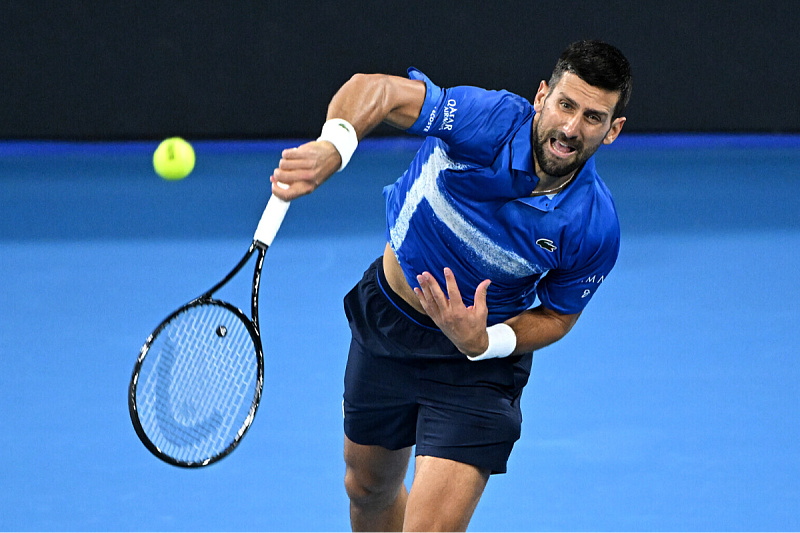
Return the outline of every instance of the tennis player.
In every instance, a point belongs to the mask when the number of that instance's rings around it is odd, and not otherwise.
[[[331,101],[320,140],[285,150],[272,178],[272,193],[288,200],[310,193],[347,164],[359,141],[381,122],[427,137],[405,173],[384,191],[387,212],[386,249],[344,301],[353,336],[345,376],[345,481],[353,530],[465,530],[491,474],[503,473],[521,428],[520,395],[531,371],[532,353],[566,336],[615,263],[619,247],[619,225],[612,197],[596,171],[593,153],[616,139],[626,120],[623,114],[631,92],[630,64],[617,48],[595,40],[570,44],[559,58],[549,81],[541,81],[533,102],[511,93],[464,86],[441,89],[420,71],[409,68],[408,78],[357,74],[342,86]],[[413,444],[416,448],[415,477],[409,492],[403,484]]]

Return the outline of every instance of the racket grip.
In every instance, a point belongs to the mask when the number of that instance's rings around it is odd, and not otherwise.
[[[282,223],[290,204],[290,202],[281,199],[274,195],[272,195],[269,200],[259,222],[253,239],[269,247]]]

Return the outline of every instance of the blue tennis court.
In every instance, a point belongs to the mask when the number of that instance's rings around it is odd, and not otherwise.
[[[156,143],[0,142],[0,354],[0,444],[6,453],[1,465],[0,529],[16,531],[348,531],[348,504],[343,485],[341,392],[349,335],[340,300],[384,247],[382,188],[401,174],[417,145],[417,140],[366,140],[346,172],[333,177],[316,194],[294,202],[265,262],[260,313],[266,360],[264,397],[252,428],[233,455],[206,469],[184,470],[161,463],[141,445],[128,418],[127,389],[135,358],[148,333],[174,308],[206,290],[234,265],[247,248],[269,193],[268,177],[287,142],[196,142],[196,171],[184,181],[169,183],[154,176],[150,158]],[[800,136],[628,135],[597,154],[599,171],[615,195],[624,235],[617,267],[567,338],[537,354],[523,401],[523,435],[511,457],[508,474],[492,478],[470,526],[473,531],[588,530],[799,530],[800,524],[800,370],[797,321],[800,316]],[[250,280],[231,289],[229,299],[246,308]]]

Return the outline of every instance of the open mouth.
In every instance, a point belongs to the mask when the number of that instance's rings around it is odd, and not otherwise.
[[[576,148],[555,138],[551,138],[549,143],[552,151],[557,155],[563,157],[569,156],[575,152]]]

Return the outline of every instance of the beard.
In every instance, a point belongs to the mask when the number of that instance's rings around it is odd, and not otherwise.
[[[580,140],[568,139],[564,133],[556,129],[552,129],[543,133],[539,133],[539,121],[534,128],[532,137],[533,151],[541,171],[552,177],[563,177],[573,172],[582,166],[597,150],[599,145],[586,148]],[[553,139],[573,148],[572,157],[567,159],[557,158],[545,150],[545,146],[551,143]]]

